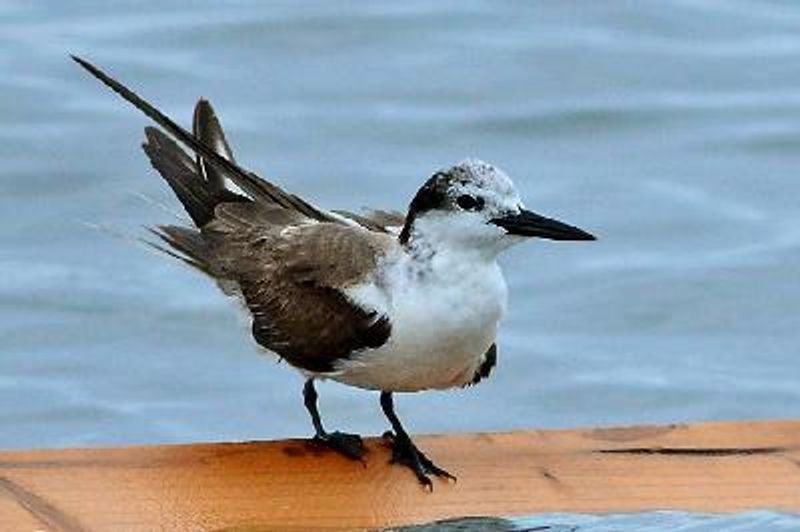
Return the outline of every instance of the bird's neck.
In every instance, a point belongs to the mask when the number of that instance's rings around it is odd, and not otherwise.
[[[427,260],[433,257],[445,257],[451,261],[463,261],[467,264],[495,264],[499,254],[508,247],[509,243],[489,233],[480,233],[472,227],[460,225],[455,221],[439,216],[427,216],[412,221],[408,221],[401,234],[399,240],[400,244],[406,253],[421,260]]]
[[[458,330],[465,334],[463,329],[483,331],[487,336],[493,338],[497,322],[503,314],[507,299],[507,290],[505,280],[495,254],[480,253],[461,247],[434,246],[424,240],[409,241],[409,246],[403,247],[399,258],[387,271],[387,280],[395,309],[402,314],[404,307],[413,315],[424,309],[433,309],[431,319],[435,321],[434,326],[437,330]]]
[[[495,274],[500,272],[497,260],[498,253],[467,246],[450,246],[424,238],[412,238],[403,248],[403,269],[408,277],[420,282],[441,283],[449,284],[461,282],[465,279],[478,275]]]

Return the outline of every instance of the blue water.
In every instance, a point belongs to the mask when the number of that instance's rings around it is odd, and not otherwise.
[[[503,518],[493,517],[471,517],[457,518],[391,529],[397,532],[601,532],[651,532],[656,531],[695,532],[796,532],[800,527],[800,515],[766,511],[752,511],[733,514],[709,514],[666,511],[655,511],[638,513],[601,515],[553,513],[526,517]]]
[[[326,207],[358,208],[367,205],[402,209],[418,185],[434,170],[469,155],[487,159],[508,170],[532,208],[579,225],[601,236],[597,243],[576,245],[542,242],[512,250],[503,260],[511,289],[510,312],[501,329],[499,366],[490,380],[464,392],[422,394],[398,398],[399,409],[413,431],[428,432],[791,417],[800,414],[800,177],[800,3],[788,1],[550,2],[443,2],[361,3],[229,2],[57,2],[5,0],[0,6],[0,420],[0,447],[66,446],[287,437],[310,433],[299,398],[301,377],[257,354],[236,311],[210,282],[116,234],[142,236],[142,225],[175,221],[178,205],[138,149],[146,120],[77,69],[66,53],[82,54],[118,75],[186,124],[197,96],[214,101],[241,163]],[[330,426],[377,434],[386,428],[374,395],[331,384],[321,386],[322,408]]]
[[[487,383],[463,393],[427,394],[399,399],[411,425],[422,431],[514,428],[797,416],[800,411],[800,282],[800,227],[798,209],[800,146],[799,6],[793,3],[681,2],[636,5],[444,3],[387,7],[238,3],[221,7],[200,3],[192,10],[154,4],[94,2],[78,8],[26,1],[0,7],[0,96],[2,178],[0,182],[0,346],[1,446],[48,446],[288,436],[307,432],[307,422],[297,399],[300,377],[256,354],[238,315],[211,283],[111,232],[142,236],[141,224],[175,221],[178,206],[138,149],[145,120],[68,62],[66,52],[82,53],[126,80],[185,123],[197,95],[213,100],[244,163],[325,206],[358,208],[367,205],[401,208],[431,170],[468,155],[492,160],[512,174],[531,207],[591,229],[602,238],[596,244],[576,245],[542,242],[514,249],[503,259],[511,288],[510,312],[501,329],[499,369]],[[384,427],[372,397],[331,384],[323,387],[324,408],[333,423],[374,432]]]
[[[800,529],[800,515],[785,514],[774,512],[753,511],[729,515],[696,514],[677,512],[655,512],[601,516],[566,514],[547,514],[529,518],[513,519],[511,530],[540,530],[544,532],[646,532],[660,531],[691,532],[794,532]]]

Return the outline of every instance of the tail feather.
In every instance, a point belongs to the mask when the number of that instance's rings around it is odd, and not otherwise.
[[[173,250],[158,243],[142,238],[140,242],[160,253],[162,253],[175,259],[180,261],[189,266],[200,271],[213,278],[214,277],[210,270],[205,269],[202,264],[198,263],[187,257]]]
[[[162,176],[172,189],[196,226],[201,227],[213,219],[215,202],[214,196],[207,182],[201,177],[195,164],[175,142],[155,128],[147,127],[145,131],[147,140],[142,146],[153,166]]]
[[[159,251],[167,254],[182,261],[190,266],[203,272],[210,276],[215,277],[209,249],[200,232],[189,228],[171,225],[162,225],[155,228],[148,228],[150,232],[169,246],[169,249],[155,242],[145,240],[146,244]]]
[[[193,133],[198,140],[216,151],[220,155],[230,161],[235,162],[233,153],[226,139],[220,123],[210,103],[204,99],[200,99],[196,104],[193,117]],[[204,158],[198,154],[196,161],[197,166],[206,180],[210,189],[215,192],[225,189],[225,174],[212,164],[208,164]]]
[[[287,209],[293,209],[314,220],[338,222],[337,218],[273,184],[244,169],[187,131],[124,85],[112,78],[84,59],[73,55],[73,60],[119,95],[137,108],[176,138],[177,140],[203,158],[255,200],[273,203]]]
[[[145,129],[147,141],[142,145],[153,166],[169,185],[197,227],[202,228],[215,218],[215,208],[222,203],[250,203],[252,200],[224,188],[224,181],[213,183],[202,175],[201,169],[176,142],[157,129],[149,127]],[[149,231],[168,246],[156,242],[144,241],[152,248],[178,259],[210,276],[215,277],[210,252],[201,232],[196,229],[171,225],[163,225]]]

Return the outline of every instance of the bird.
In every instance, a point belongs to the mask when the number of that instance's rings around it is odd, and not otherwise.
[[[473,386],[489,376],[498,361],[497,326],[505,312],[508,289],[497,257],[510,246],[536,238],[564,241],[595,241],[591,233],[526,209],[510,177],[498,167],[477,159],[467,159],[433,172],[413,196],[405,213],[378,210],[361,213],[321,208],[242,167],[236,161],[213,106],[202,97],[195,106],[191,133],[87,60],[72,55],[75,62],[154,121],[158,127],[146,126],[143,148],[151,163],[174,193],[191,220],[191,225],[161,225],[150,229],[154,236],[150,245],[212,278],[225,294],[238,298],[249,311],[254,342],[300,371],[304,378],[303,399],[314,428],[313,440],[353,460],[363,460],[366,448],[360,435],[326,430],[319,412],[315,381],[332,380],[357,388],[380,392],[380,405],[392,429],[384,434],[391,447],[391,463],[409,468],[423,487],[433,490],[432,478],[455,481],[456,477],[438,465],[418,448],[396,414],[393,394]]]

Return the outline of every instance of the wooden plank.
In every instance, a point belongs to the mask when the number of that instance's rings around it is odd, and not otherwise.
[[[433,494],[422,489],[408,470],[388,466],[389,452],[379,438],[367,442],[370,451],[364,464],[347,460],[301,440],[93,449],[0,452],[0,530],[43,530],[72,532],[80,530],[204,530],[343,529],[376,528],[469,515],[516,515],[556,511],[607,512],[673,509],[721,512],[759,508],[800,512],[800,421],[773,421],[485,434],[466,434],[418,437],[418,445],[459,477],[457,484],[437,480]]]

